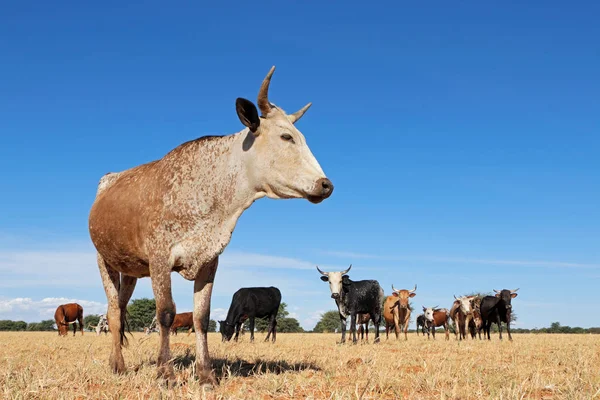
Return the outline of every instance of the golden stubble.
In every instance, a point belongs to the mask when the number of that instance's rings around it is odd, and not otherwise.
[[[194,377],[195,336],[180,335],[170,340],[178,383],[171,387],[156,378],[155,364],[158,336],[135,333],[124,351],[127,373],[115,376],[109,369],[108,361],[111,345],[110,335],[97,337],[92,333],[82,336],[59,337],[55,332],[1,332],[0,340],[0,399],[74,399],[99,398],[114,399],[195,398],[234,399],[556,399],[583,399],[600,398],[600,335],[535,335],[515,334],[513,342],[499,341],[496,335],[491,342],[475,340],[458,341],[428,340],[411,332],[408,340],[383,339],[381,344],[338,345],[340,334],[278,334],[276,344],[261,342],[265,334],[258,333],[254,344],[249,343],[249,334],[242,336],[240,342],[221,343],[219,333],[209,333],[209,348],[219,384],[213,391],[205,393]]]

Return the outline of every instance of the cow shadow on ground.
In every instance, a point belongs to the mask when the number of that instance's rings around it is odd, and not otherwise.
[[[307,370],[318,371],[322,369],[313,363],[289,363],[284,360],[263,360],[259,359],[254,362],[249,362],[240,358],[233,360],[216,358],[212,360],[212,366],[218,381],[230,376],[249,377],[268,373],[273,374],[279,374],[287,372],[299,372]],[[173,360],[173,364],[176,369],[180,369],[191,368],[195,361],[195,355],[191,354],[186,354],[177,357]]]

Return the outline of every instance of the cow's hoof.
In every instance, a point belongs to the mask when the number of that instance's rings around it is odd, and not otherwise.
[[[113,357],[112,353],[109,359],[109,363],[112,371],[116,374],[121,374],[125,372],[126,370],[123,357],[114,356]]]
[[[204,391],[211,391],[217,386],[217,382],[214,374],[212,370],[208,370],[196,369],[196,375],[201,386]]]
[[[157,377],[158,379],[162,378],[169,382],[174,382],[175,380],[175,375],[173,367],[171,364],[164,364],[159,366],[158,365]]]

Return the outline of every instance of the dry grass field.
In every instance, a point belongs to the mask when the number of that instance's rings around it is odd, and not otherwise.
[[[148,339],[136,332],[124,354],[129,372],[119,376],[111,374],[108,367],[110,338],[89,333],[82,336],[59,338],[55,333],[13,332],[0,334],[0,397],[4,399],[57,399],[62,398],[129,399],[181,398],[250,399],[537,399],[585,399],[600,398],[600,335],[515,335],[514,342],[499,342],[496,336],[492,342],[443,340],[443,335],[434,341],[412,334],[407,341],[383,340],[381,344],[338,345],[339,336],[335,334],[279,334],[277,344],[258,342],[250,345],[247,334],[240,343],[221,343],[219,334],[210,334],[209,343],[220,385],[206,394],[193,378],[194,345],[192,336],[180,335],[172,338],[171,344],[179,381],[171,388],[156,378],[155,361],[158,339],[156,333]]]

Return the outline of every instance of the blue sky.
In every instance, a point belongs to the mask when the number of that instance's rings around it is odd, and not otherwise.
[[[556,320],[569,325],[600,326],[600,316],[587,310],[600,306],[597,290],[600,280],[600,137],[600,79],[600,27],[597,23],[600,5],[591,2],[569,3],[550,1],[538,5],[474,3],[404,4],[351,2],[278,2],[166,6],[162,3],[45,4],[29,2],[4,5],[0,20],[0,172],[2,179],[0,202],[0,318],[38,319],[52,315],[54,304],[65,299],[80,299],[89,312],[102,311],[106,302],[87,230],[87,217],[101,175],[158,159],[180,143],[203,135],[237,133],[242,127],[235,114],[234,100],[241,96],[255,101],[260,83],[271,65],[277,65],[270,93],[273,102],[292,112],[311,100],[314,105],[298,125],[336,190],[330,199],[317,206],[301,200],[256,202],[241,218],[218,271],[213,300],[213,317],[222,316],[234,291],[243,286],[279,286],[289,307],[307,329],[313,327],[320,312],[334,308],[327,285],[322,283],[313,265],[334,269],[353,264],[351,279],[377,279],[386,290],[419,284],[414,304],[451,306],[452,294],[521,287],[513,306],[523,327],[545,326]],[[192,284],[174,275],[174,295],[179,311],[191,310]],[[140,282],[133,297],[152,296],[149,282]]]

